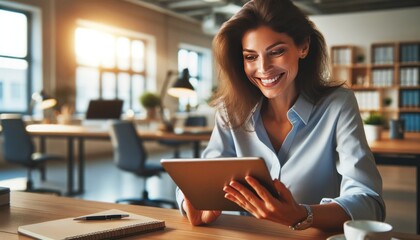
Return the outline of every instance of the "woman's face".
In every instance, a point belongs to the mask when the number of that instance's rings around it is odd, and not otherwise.
[[[306,57],[309,44],[307,40],[302,46],[296,46],[292,38],[288,34],[276,32],[270,28],[265,26],[260,27],[247,31],[242,38],[243,59],[245,72],[248,78],[253,84],[259,88],[263,95],[270,99],[283,95],[284,96],[291,94],[295,95],[296,91],[294,83],[294,80],[298,72],[298,63],[300,58]]]

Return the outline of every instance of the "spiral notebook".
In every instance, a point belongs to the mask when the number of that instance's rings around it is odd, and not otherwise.
[[[68,218],[56,220],[33,224],[21,226],[18,228],[18,232],[25,235],[38,239],[52,240],[59,239],[114,239],[144,233],[161,230],[165,228],[165,221],[144,216],[113,209],[105,211],[95,213],[90,215],[128,214],[129,214],[129,217],[113,220],[98,220],[78,221],[72,220],[75,218]]]

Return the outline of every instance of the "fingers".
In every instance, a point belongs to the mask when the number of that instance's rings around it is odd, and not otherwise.
[[[183,207],[183,208],[186,213],[188,219],[192,225],[196,226],[201,224],[201,219],[197,217],[198,213],[198,209],[197,211],[192,205],[190,201],[186,198],[184,198]]]
[[[277,179],[276,179],[272,182],[274,182],[274,186],[276,190],[281,197],[280,196],[280,200],[282,199],[287,202],[291,202],[292,200],[294,203],[294,199],[289,189],[281,182]]]
[[[203,211],[202,214],[202,222],[206,224],[210,223],[217,219],[221,214],[221,211]]]
[[[203,211],[195,209],[191,203],[187,198],[184,198],[183,207],[187,215],[187,217],[191,224],[195,226],[210,223],[217,219],[221,214],[221,211]]]
[[[257,206],[262,203],[259,203],[260,199],[252,192],[247,188],[243,185],[238,182],[234,181],[233,181],[227,186],[225,186],[223,190],[226,192],[225,197],[226,198],[235,203],[247,211],[253,214],[257,212]]]
[[[265,187],[261,185],[259,181],[254,178],[250,176],[246,176],[245,179],[247,182],[254,190],[261,199],[266,202],[268,201],[272,201],[273,200],[273,196]]]

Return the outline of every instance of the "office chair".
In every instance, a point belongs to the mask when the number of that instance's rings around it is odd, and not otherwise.
[[[162,199],[149,199],[146,187],[146,179],[153,176],[158,176],[165,171],[159,163],[148,162],[147,160],[148,156],[143,144],[142,140],[138,135],[135,127],[133,123],[129,121],[116,121],[111,124],[110,132],[114,155],[114,161],[121,170],[127,171],[135,174],[139,177],[143,178],[143,187],[142,198],[138,199],[133,198],[123,199],[118,199],[116,203],[126,203],[130,204],[151,206],[158,207],[164,207],[169,205],[172,208],[177,208],[177,206],[174,202]]]
[[[35,152],[35,147],[31,138],[25,127],[25,124],[21,117],[16,115],[2,114],[1,117],[1,121],[3,137],[3,149],[5,162],[22,165],[28,169],[26,187],[25,191],[30,192],[49,193],[59,195],[61,195],[61,192],[57,190],[41,188],[33,188],[32,171],[36,169],[40,171],[42,181],[46,181],[46,161],[59,160],[65,159],[62,156],[37,152]]]
[[[206,116],[188,116],[185,121],[184,126],[187,127],[203,127],[207,126],[207,120]],[[180,158],[180,147],[183,145],[190,143],[191,142],[186,141],[166,140],[159,140],[158,143],[159,143],[166,146],[173,147],[174,149],[174,158]]]

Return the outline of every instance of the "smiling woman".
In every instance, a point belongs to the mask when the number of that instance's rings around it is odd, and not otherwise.
[[[216,100],[212,104],[217,105],[223,102],[229,116],[229,124],[234,128],[243,127],[249,116],[249,111],[254,108],[256,104],[264,93],[258,89],[258,85],[254,85],[252,81],[242,81],[250,76],[245,72],[253,62],[248,58],[255,58],[256,54],[247,56],[243,51],[253,50],[247,48],[255,48],[257,43],[267,52],[263,56],[259,51],[259,62],[265,59],[280,59],[285,63],[290,64],[289,60],[285,61],[285,57],[292,58],[289,53],[293,48],[295,55],[292,66],[286,66],[295,70],[291,71],[283,71],[288,79],[294,79],[297,92],[302,92],[309,96],[311,101],[315,102],[343,83],[327,78],[327,55],[324,37],[306,17],[302,15],[298,8],[291,3],[293,8],[300,13],[296,16],[294,11],[286,11],[281,8],[283,15],[279,16],[275,13],[265,14],[266,9],[258,9],[254,10],[258,16],[248,16],[246,11],[239,11],[219,32],[215,37],[214,42],[215,57],[221,68],[221,86],[218,90]],[[270,41],[270,37],[264,38],[260,36],[271,31],[270,36],[276,35],[276,41]],[[239,102],[236,100],[244,94],[250,97]],[[263,67],[274,66],[268,62],[260,62],[268,65]],[[245,39],[248,45],[243,46]],[[244,7],[251,4],[247,3]],[[260,25],[262,28],[257,29]]]
[[[324,38],[311,21],[289,0],[252,0],[245,4],[241,10],[222,26],[214,38],[213,47],[220,72],[219,85],[213,104],[217,109],[216,122],[211,139],[202,154],[203,158],[259,156],[265,160],[278,195],[272,194],[253,176],[232,180],[223,187],[224,197],[246,210],[245,214],[288,226],[295,231],[312,227],[324,230],[341,229],[345,221],[351,219],[363,219],[384,220],[385,207],[382,197],[382,182],[364,134],[362,122],[353,92],[342,87],[340,83],[327,78],[327,57]],[[197,210],[178,188],[177,199],[181,209],[193,225],[212,223],[222,213],[217,210]],[[251,191],[241,182],[245,182],[252,187]]]

